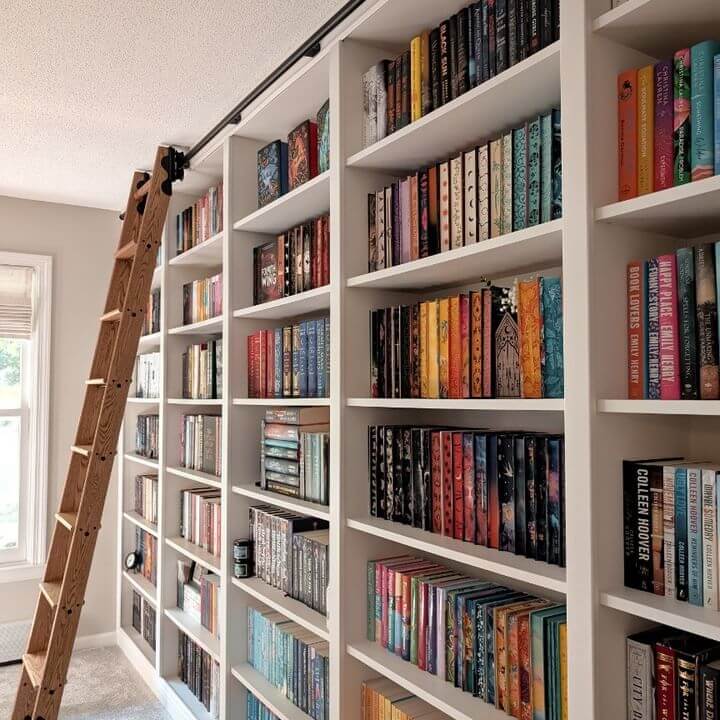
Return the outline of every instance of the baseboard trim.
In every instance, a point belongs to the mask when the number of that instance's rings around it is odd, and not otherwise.
[[[116,631],[110,631],[112,632],[105,633],[81,636],[76,639],[74,649],[79,650],[92,649],[113,646],[118,644]]]

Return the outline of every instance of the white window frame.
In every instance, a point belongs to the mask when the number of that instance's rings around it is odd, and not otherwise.
[[[33,268],[33,326],[29,352],[23,352],[23,387],[31,390],[32,394],[27,400],[30,410],[29,415],[22,424],[21,465],[20,531],[19,548],[23,550],[21,558],[6,562],[0,557],[0,583],[13,582],[40,577],[43,571],[47,550],[47,522],[50,378],[52,283],[52,256],[0,251],[0,265],[15,265]]]

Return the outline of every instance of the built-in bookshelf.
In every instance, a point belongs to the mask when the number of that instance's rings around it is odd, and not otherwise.
[[[329,717],[333,720],[361,720],[361,683],[382,675],[451,717],[497,720],[505,714],[367,641],[367,561],[411,552],[464,573],[568,604],[569,714],[573,720],[626,716],[625,637],[655,622],[720,640],[720,617],[717,612],[623,587],[622,459],[680,454],[717,460],[718,402],[627,400],[626,269],[629,260],[657,256],[719,232],[718,176],[617,203],[617,75],[708,37],[720,38],[720,15],[716,0],[628,0],[611,9],[611,0],[560,0],[562,38],[500,74],[367,148],[362,148],[362,76],[372,65],[407,48],[411,38],[466,6],[465,0],[368,0],[320,49],[284,77],[195,159],[183,182],[175,185],[155,287],[161,288],[161,330],[141,339],[140,352],[161,352],[160,398],[129,402],[119,453],[119,549],[122,555],[133,550],[138,527],[157,537],[157,585],[118,566],[118,642],[175,718],[210,717],[178,676],[179,633],[184,633],[220,664],[220,718],[245,720],[247,691],[283,720],[307,720],[308,716],[247,662],[248,608],[273,611],[330,644]],[[565,434],[566,563],[561,568],[369,515],[368,425],[422,424]],[[546,274],[563,277],[565,398],[371,398],[368,323],[370,310],[475,288],[483,278],[504,282]],[[368,196],[403,174],[502,133],[558,105],[562,110],[563,217],[474,244],[368,273]],[[259,579],[233,576],[233,541],[249,535],[249,507],[264,504],[324,521],[330,525],[330,579],[326,617]],[[260,424],[268,407],[329,407],[330,419],[330,498],[327,506],[269,492],[259,487]],[[248,398],[247,335],[330,314],[330,382],[328,398]],[[326,212],[330,213],[330,284],[258,305],[253,304],[253,250],[296,225]],[[256,152],[314,115],[330,99],[330,169],[258,210]],[[203,485],[221,490],[223,542],[219,559],[181,538],[179,525],[180,491]],[[177,609],[177,560],[192,560],[220,575],[219,641]],[[179,440],[181,418],[189,414],[222,414],[222,463],[219,477],[181,466]],[[223,336],[222,400],[182,399],[182,354],[189,345]],[[222,181],[223,231],[176,256],[175,217]],[[223,272],[222,316],[184,325],[182,285]],[[158,522],[152,525],[132,511],[133,478],[153,472],[159,477]],[[159,458],[148,459],[135,453],[135,418],[147,413],[159,414]],[[133,591],[157,609],[156,651],[151,649],[132,625]]]

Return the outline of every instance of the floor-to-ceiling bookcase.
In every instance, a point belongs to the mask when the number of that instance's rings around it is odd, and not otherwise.
[[[161,333],[142,340],[142,349],[159,348],[164,365],[160,401],[130,401],[120,457],[120,550],[131,551],[138,518],[129,512],[132,477],[153,467],[160,479],[160,517],[157,527],[145,527],[159,538],[158,588],[118,570],[118,641],[175,716],[203,718],[206,713],[177,679],[177,634],[180,627],[222,664],[221,717],[226,720],[245,718],[244,692],[249,689],[283,720],[307,719],[246,664],[247,606],[270,607],[331,642],[331,719],[359,720],[362,679],[383,674],[458,720],[491,720],[504,714],[365,641],[366,561],[406,550],[447,561],[466,571],[567,602],[570,718],[586,720],[625,716],[625,636],[653,621],[720,639],[719,614],[622,587],[622,458],[672,453],[719,459],[714,435],[720,428],[718,402],[626,401],[625,271],[628,259],[650,256],[715,232],[720,225],[718,177],[617,204],[616,74],[706,37],[720,37],[720,6],[716,0],[630,0],[611,10],[609,0],[561,0],[562,40],[368,149],[361,149],[361,76],[368,67],[467,4],[464,0],[370,0],[315,56],[281,81],[196,159],[184,182],[176,185],[156,280],[162,287]],[[565,432],[567,568],[562,569],[368,517],[367,425],[419,421]],[[564,400],[380,400],[369,398],[368,310],[411,298],[431,297],[438,288],[469,287],[484,276],[501,279],[539,270],[563,273],[566,375]],[[401,171],[412,170],[500,132],[559,103],[562,107],[564,218],[483,243],[370,274],[367,270],[367,196]],[[233,581],[232,541],[248,534],[248,506],[263,501],[330,521],[331,573],[327,619],[256,580]],[[271,495],[255,487],[259,455],[259,422],[267,405],[329,405],[331,421],[331,500],[328,508]],[[331,320],[331,383],[329,400],[248,400],[246,334],[285,321],[329,312]],[[179,467],[179,423],[183,412],[211,408],[223,414],[223,551],[220,563],[178,539],[179,489],[217,480]],[[260,306],[252,306],[252,246],[328,209],[331,215],[331,285]],[[331,120],[331,170],[261,210],[256,209],[256,151],[316,113],[329,96]],[[217,570],[222,579],[221,641],[209,637],[175,608],[177,559],[186,556]],[[225,345],[222,401],[180,400],[180,354],[188,342],[221,333]],[[191,251],[175,258],[174,215],[223,178],[225,231]],[[213,274],[223,269],[224,316],[192,326],[182,326],[182,283]],[[133,456],[135,416],[154,408],[160,415],[160,460],[152,463]],[[157,608],[157,651],[153,653],[131,628],[128,605],[133,587]]]

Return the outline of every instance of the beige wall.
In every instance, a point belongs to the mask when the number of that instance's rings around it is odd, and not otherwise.
[[[69,460],[69,449],[73,440],[98,329],[98,318],[102,313],[110,273],[112,253],[117,244],[121,225],[117,213],[80,207],[0,197],[0,250],[51,255],[53,259],[53,273],[50,428],[48,510],[48,541],[51,536],[51,519],[60,497]],[[110,490],[89,584],[86,606],[81,619],[80,635],[89,635],[114,630],[115,622],[117,485],[114,478]],[[0,583],[0,623],[31,617],[36,601],[37,581],[18,583]]]

